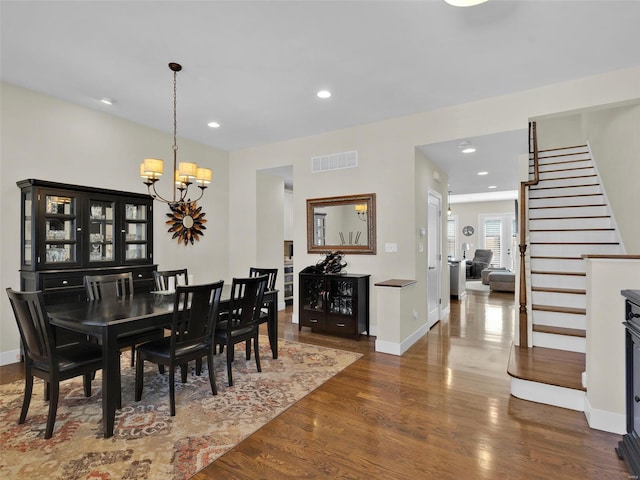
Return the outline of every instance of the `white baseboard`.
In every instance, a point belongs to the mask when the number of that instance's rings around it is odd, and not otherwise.
[[[18,363],[20,360],[20,349],[18,349],[0,353],[0,366],[9,365],[9,364]]]
[[[586,396],[584,391],[550,385],[511,377],[510,379],[511,393],[515,397],[530,401],[584,412]]]
[[[378,352],[391,354],[400,356],[405,352],[425,334],[429,331],[428,324],[424,324],[413,333],[400,343],[376,340],[375,345],[375,350]]]
[[[626,415],[598,409],[593,409],[590,404],[588,396],[585,399],[585,416],[589,425],[591,428],[622,435],[626,433]]]

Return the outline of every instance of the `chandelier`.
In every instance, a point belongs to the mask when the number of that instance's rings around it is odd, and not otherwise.
[[[177,152],[178,148],[176,139],[177,133],[177,116],[176,112],[177,73],[183,69],[179,63],[168,63],[169,68],[173,71],[173,170],[173,190],[171,198],[165,198],[157,192],[156,185],[163,173],[164,169],[163,160],[155,158],[146,158],[140,165],[140,176],[144,179],[143,183],[147,186],[150,195],[155,199],[166,203],[173,207],[194,203],[204,195],[204,191],[211,182],[213,176],[211,168],[201,168],[195,163],[177,161]],[[194,182],[200,190],[200,196],[193,200],[187,197],[189,188]]]

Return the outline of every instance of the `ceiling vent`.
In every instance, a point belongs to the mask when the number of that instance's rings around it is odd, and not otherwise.
[[[353,168],[358,166],[358,155],[357,151],[350,151],[314,157],[312,157],[312,173],[328,171],[349,168]]]

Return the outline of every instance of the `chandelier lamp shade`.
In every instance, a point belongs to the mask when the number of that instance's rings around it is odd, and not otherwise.
[[[448,206],[447,215],[450,216],[452,215],[451,202],[451,191],[448,191]]]
[[[161,195],[156,189],[156,185],[164,172],[164,161],[156,158],[146,158],[140,165],[140,176],[144,179],[143,182],[147,187],[150,195],[155,199],[174,206],[196,202],[204,195],[204,191],[211,182],[213,177],[212,169],[198,167],[197,163],[185,162],[178,162],[177,129],[177,73],[183,69],[180,64],[172,62],[168,64],[174,75],[173,83],[173,167],[171,171],[173,176],[173,184],[172,195],[168,198]],[[190,186],[195,183],[200,190],[199,197],[192,199],[187,197]]]

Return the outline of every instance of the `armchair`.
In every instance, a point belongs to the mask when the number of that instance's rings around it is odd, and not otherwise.
[[[477,279],[481,278],[481,273],[483,269],[487,268],[490,264],[493,258],[493,254],[492,250],[486,249],[477,249],[471,262],[468,262],[466,266],[466,275],[468,279]]]

